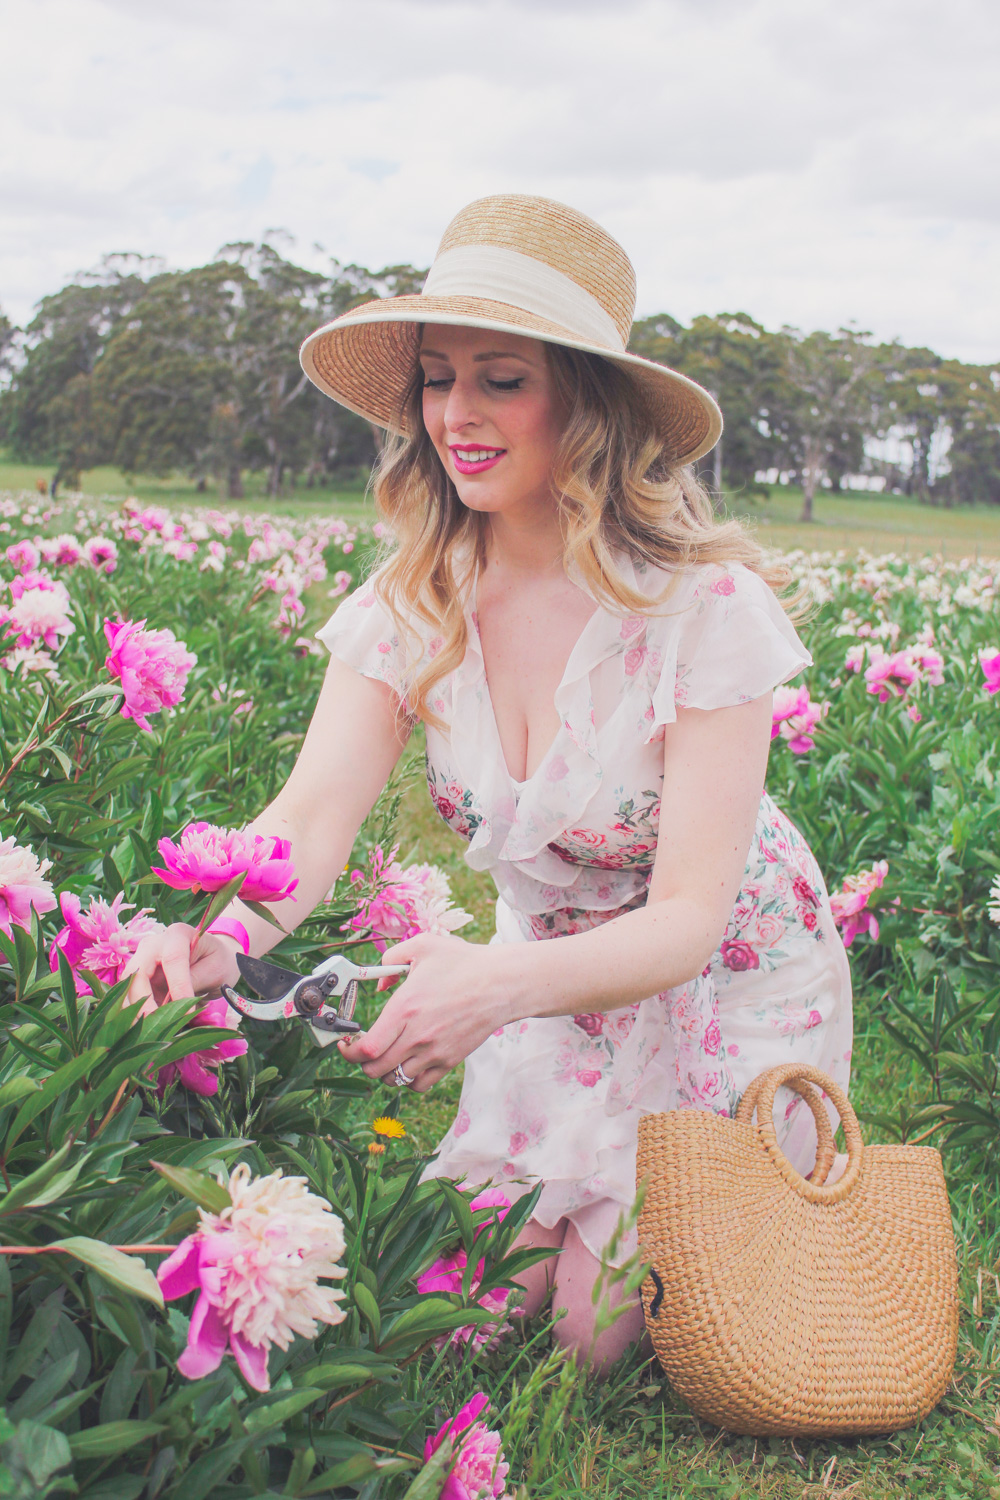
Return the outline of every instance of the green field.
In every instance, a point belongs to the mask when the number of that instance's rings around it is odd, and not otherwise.
[[[772,486],[769,498],[734,493],[726,496],[729,512],[747,519],[765,545],[779,549],[896,551],[904,555],[940,554],[952,559],[1000,556],[1000,506],[945,508],[920,504],[905,497],[853,492],[842,494],[823,491],[815,500],[815,521],[805,526],[799,520],[803,498],[797,487]],[[229,503],[212,480],[200,492],[193,481],[177,474],[166,478],[123,476],[119,470],[105,467],[86,472],[82,478],[84,492],[91,496],[123,497],[133,494],[142,501],[175,507],[216,506]],[[245,475],[246,497],[235,503],[248,508],[265,508],[275,513],[307,515],[330,508],[351,521],[374,516],[372,501],[360,483],[343,487],[297,487],[278,499],[266,495],[263,475]],[[38,482],[51,479],[52,466],[14,463],[0,457],[0,490],[35,490]]]

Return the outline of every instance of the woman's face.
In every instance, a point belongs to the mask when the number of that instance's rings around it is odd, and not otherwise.
[[[544,342],[526,337],[471,328],[429,324],[424,327],[419,357],[424,379],[422,407],[425,426],[446,471],[464,505],[478,511],[498,513],[528,504],[551,504],[553,459],[565,422],[565,411],[555,391]]]

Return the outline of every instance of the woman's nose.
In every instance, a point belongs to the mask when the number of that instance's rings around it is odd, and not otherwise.
[[[475,383],[467,383],[456,377],[451,386],[445,408],[445,424],[448,429],[456,434],[469,425],[477,425],[481,420],[477,398],[478,392]]]

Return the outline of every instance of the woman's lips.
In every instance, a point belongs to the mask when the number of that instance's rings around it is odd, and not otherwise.
[[[456,468],[460,474],[476,474],[492,468],[505,456],[506,450],[499,449],[465,447],[460,449],[452,445],[449,450]],[[487,457],[478,457],[485,453]],[[475,458],[471,457],[475,453]]]

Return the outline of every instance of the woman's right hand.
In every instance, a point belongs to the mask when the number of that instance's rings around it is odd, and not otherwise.
[[[240,977],[235,957],[240,948],[234,939],[204,932],[194,942],[196,929],[189,924],[176,923],[142,939],[123,974],[133,976],[126,1000],[127,1005],[141,1005],[140,1014],[148,1014],[168,1000],[218,994],[222,984],[236,985]]]

